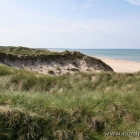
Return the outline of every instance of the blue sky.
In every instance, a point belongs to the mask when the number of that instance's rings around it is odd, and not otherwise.
[[[136,48],[140,49],[140,0],[0,0],[0,45],[7,46],[7,45],[14,46],[22,46],[38,48],[42,47],[47,48],[92,48],[90,49],[99,48],[125,48],[127,49],[132,48]]]

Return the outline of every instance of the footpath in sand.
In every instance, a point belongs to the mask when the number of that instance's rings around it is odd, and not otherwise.
[[[126,72],[130,73],[129,72],[131,73],[140,71],[140,63],[138,62],[134,62],[126,60],[120,60],[116,59],[104,58],[98,57],[98,58],[107,64],[111,67],[112,67],[115,72],[124,72],[122,73]]]

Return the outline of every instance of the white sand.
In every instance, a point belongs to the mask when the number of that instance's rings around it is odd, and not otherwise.
[[[98,57],[100,59],[111,67],[112,67],[115,72],[130,72],[131,73],[135,72],[140,71],[140,63],[138,62],[133,62],[125,60],[112,59],[108,58],[104,58]]]

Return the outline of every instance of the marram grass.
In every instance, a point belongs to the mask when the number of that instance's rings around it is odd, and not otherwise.
[[[14,69],[0,65],[0,140],[101,140],[136,139],[136,136],[105,136],[103,132],[125,132],[138,131],[140,128],[140,108],[139,104],[140,100],[140,72],[132,74],[126,73],[78,73],[71,75],[69,74],[55,77],[42,75],[22,70]]]

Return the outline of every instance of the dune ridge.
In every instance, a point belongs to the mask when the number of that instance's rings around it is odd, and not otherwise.
[[[28,55],[10,54],[3,52],[0,53],[0,63],[3,64],[13,67],[38,72],[42,74],[59,75],[70,73],[71,74],[81,71],[82,72],[88,72],[93,71],[91,72],[109,71],[113,71],[113,69],[109,66],[103,62],[99,59],[93,57],[87,56],[78,52],[67,52],[63,54],[46,55],[36,55],[38,54]]]

